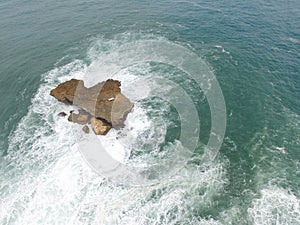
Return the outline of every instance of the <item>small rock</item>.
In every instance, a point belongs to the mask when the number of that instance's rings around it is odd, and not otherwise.
[[[83,111],[81,111],[77,114],[73,112],[71,112],[70,116],[68,118],[69,121],[80,124],[85,125],[83,124],[89,123],[90,116],[89,115],[89,114]]]
[[[91,125],[95,134],[98,135],[106,135],[107,133],[111,128],[112,127],[111,124],[108,123],[94,117],[92,119],[91,117],[90,123],[91,121]]]
[[[89,127],[86,125],[84,125],[82,129],[85,133],[89,133]]]
[[[67,114],[65,112],[61,112],[57,114],[59,115],[57,116],[61,117],[65,117]]]

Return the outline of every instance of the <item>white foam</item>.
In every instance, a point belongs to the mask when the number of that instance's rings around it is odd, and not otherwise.
[[[100,204],[96,216],[99,224],[129,224],[133,225],[146,224],[159,224],[163,225],[176,224],[221,224],[217,221],[212,219],[206,219],[193,215],[192,210],[188,211],[186,209],[193,209],[197,211],[197,209],[205,206],[209,207],[214,197],[218,192],[222,190],[225,183],[223,170],[220,165],[203,172],[198,171],[196,167],[190,167],[183,170],[177,176],[170,180],[166,180],[165,183],[149,187],[136,188],[132,188],[128,190],[118,190],[121,192],[117,195],[113,192],[108,193],[107,199],[103,195],[99,200]],[[204,192],[199,195],[200,189]]]
[[[291,37],[289,38],[288,39],[288,40],[294,43],[295,43],[299,44],[300,42],[300,40],[296,38]]]
[[[69,106],[64,106],[56,101],[49,95],[49,91],[60,82],[75,78],[82,78],[87,72],[87,65],[77,60],[63,67],[56,68],[43,76],[44,80],[33,100],[28,113],[20,122],[16,130],[10,138],[10,145],[5,160],[6,166],[0,170],[1,187],[0,224],[36,225],[37,224],[50,225],[57,224],[61,225],[68,224],[191,224],[220,224],[217,220],[201,218],[186,209],[190,208],[199,209],[196,207],[211,207],[214,197],[223,191],[226,181],[224,169],[221,164],[212,165],[204,171],[194,165],[190,165],[180,171],[178,175],[159,184],[148,187],[125,187],[117,186],[109,182],[89,168],[79,153],[76,138],[82,133],[81,126],[67,122],[65,118],[56,117],[57,113],[70,110]],[[126,124],[126,129],[132,129],[129,136],[119,137],[118,131],[112,130],[103,140],[112,151],[113,156],[120,161],[128,159],[133,145],[135,150],[139,143],[151,144],[151,149],[157,149],[159,144],[164,140],[166,130],[165,126],[157,126],[164,121],[157,120],[154,126],[141,106],[136,102],[133,113],[129,114]],[[137,77],[133,74],[124,70],[118,75],[122,81],[122,89],[125,95],[132,96],[135,90],[144,98],[148,97],[149,89],[141,88],[137,90],[127,89],[128,82],[134,82]],[[146,131],[150,133],[150,136],[143,135]],[[123,148],[127,143],[128,148]]]
[[[223,46],[221,45],[215,45],[216,48],[221,48],[222,50]]]
[[[249,218],[255,225],[288,224],[300,224],[300,199],[298,198],[291,192],[282,188],[276,187],[272,187],[265,189],[261,190],[261,197],[254,199],[252,203],[252,207],[248,209]]]
[[[6,223],[29,224],[41,224],[42,217],[46,222],[49,207],[56,207],[55,203],[51,206],[50,202],[56,202],[63,201],[63,197],[55,197],[56,189],[50,181],[56,178],[51,173],[52,166],[61,168],[56,172],[61,173],[65,164],[61,165],[59,159],[65,154],[72,154],[73,147],[76,142],[72,131],[71,124],[58,118],[55,118],[61,108],[60,104],[53,100],[49,93],[51,89],[59,79],[69,79],[75,77],[79,77],[84,71],[84,65],[79,61],[75,61],[61,68],[57,68],[44,75],[46,83],[42,84],[32,101],[28,114],[21,120],[12,136],[9,139],[10,144],[8,150],[8,154],[4,159],[8,166],[1,170],[1,176],[3,179],[0,184],[8,188],[0,193],[5,208],[1,213],[0,223],[8,222]],[[66,174],[62,174],[64,182],[63,187],[69,186],[69,189],[63,189],[66,195],[70,191],[76,189],[71,179],[73,174],[70,173]],[[46,182],[47,182],[48,188],[53,189],[53,193],[39,189]]]
[[[220,49],[221,49],[222,53],[226,53],[226,54],[230,55],[230,52],[225,50],[223,46],[221,45],[216,45],[213,47]]]

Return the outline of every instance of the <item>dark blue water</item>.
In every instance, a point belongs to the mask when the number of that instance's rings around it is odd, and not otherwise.
[[[1,112],[0,129],[0,224],[296,224],[300,223],[300,76],[300,2],[295,0],[283,1],[165,1],[52,1],[42,2],[1,0],[0,5],[0,97]],[[57,111],[66,109],[48,96],[49,90],[62,81],[75,77],[82,78],[91,64],[95,63],[101,54],[116,52],[120,46],[142,40],[163,40],[185,46],[204,60],[218,80],[225,99],[227,115],[227,125],[224,141],[217,157],[205,171],[198,170],[197,162],[181,171],[176,179],[153,187],[141,188],[122,187],[111,183],[95,173],[88,167],[78,152],[76,141],[70,131],[72,125],[55,117]],[[200,140],[207,142],[210,129],[210,115],[206,101],[197,106],[202,117]],[[139,68],[139,73],[150,73],[154,71]],[[165,73],[174,74],[178,73],[167,67]],[[199,93],[191,89],[189,94],[195,96]]]

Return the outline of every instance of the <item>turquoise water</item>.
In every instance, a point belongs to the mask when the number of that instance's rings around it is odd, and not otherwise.
[[[300,2],[295,0],[284,1],[156,1],[58,1],[35,2],[33,1],[0,1],[0,71],[1,75],[0,166],[0,224],[199,224],[300,224],[300,75]],[[226,102],[227,122],[225,137],[218,156],[203,170],[196,157],[172,179],[150,187],[130,187],[117,185],[94,172],[85,162],[79,152],[75,133],[80,129],[55,116],[60,110],[69,110],[49,97],[49,90],[60,82],[74,77],[83,78],[100,56],[115,53],[122,45],[145,40],[161,40],[185,46],[204,60],[218,80]],[[201,117],[200,142],[207,143],[211,122],[209,106],[197,88],[189,88],[188,95],[201,99],[195,104]],[[152,75],[160,71],[171,76],[183,75],[175,69],[154,64],[133,68],[126,68],[118,74],[126,80],[129,75],[143,74]],[[151,149],[159,138],[154,139],[139,139],[141,145]],[[165,135],[167,139],[177,138],[176,129]],[[135,114],[142,120],[145,114]]]

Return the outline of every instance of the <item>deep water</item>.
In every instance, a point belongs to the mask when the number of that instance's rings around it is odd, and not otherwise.
[[[172,1],[128,0],[120,1],[39,1],[1,0],[0,5],[0,119],[0,224],[60,224],[270,224],[300,224],[300,22],[300,2],[296,0],[250,1]],[[110,54],[116,54],[121,46],[145,40],[155,40],[183,46],[201,57],[217,79],[222,90],[226,104],[227,122],[225,137],[219,153],[213,162],[203,168],[197,158],[209,137],[211,121],[209,106],[202,92],[177,68],[153,62],[124,68],[115,75],[123,81],[124,90],[130,95],[130,89],[126,90],[126,83],[138,76],[154,76],[163,74],[176,80],[192,98],[201,118],[200,143],[191,161],[173,177],[153,186],[137,187],[117,185],[91,169],[80,154],[77,143],[82,128],[56,116],[59,111],[72,109],[57,102],[48,93],[60,82],[73,78],[84,78],[91,73],[90,68],[98,64],[100,58]],[[178,137],[179,117],[175,110],[166,103],[158,99],[148,99],[136,104],[136,110],[127,120],[136,130],[136,138],[125,140],[139,147],[141,151],[121,152],[116,146],[111,147],[118,157],[131,157],[140,160],[160,160],[162,147],[171,152],[177,142],[170,143]],[[108,144],[114,143],[117,133],[112,133],[102,140]],[[169,119],[169,130],[159,125]],[[101,72],[100,68],[93,73]],[[152,150],[155,154],[149,156]]]

